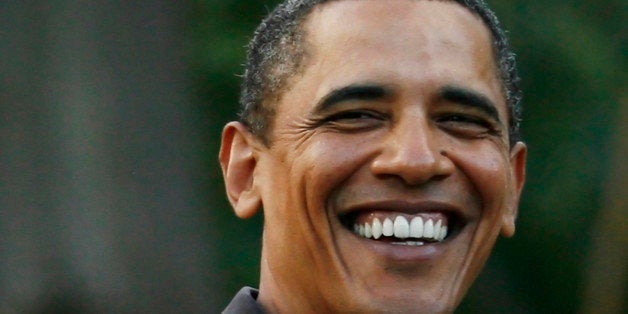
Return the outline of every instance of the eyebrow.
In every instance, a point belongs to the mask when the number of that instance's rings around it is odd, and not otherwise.
[[[390,95],[390,91],[382,86],[369,84],[358,84],[354,85],[349,85],[333,90],[323,97],[316,105],[316,111],[323,111],[331,107],[336,104],[349,101],[358,100],[380,100]]]
[[[380,85],[370,84],[353,84],[333,90],[323,97],[315,106],[315,111],[323,111],[339,103],[356,100],[380,100],[390,96],[393,93],[388,89]],[[497,109],[494,103],[490,100],[488,96],[470,89],[457,86],[449,85],[439,89],[438,98],[460,104],[464,106],[475,108],[485,113],[497,122],[501,123]]]
[[[466,88],[455,86],[444,86],[439,92],[439,98],[460,104],[464,106],[475,108],[484,112],[497,122],[501,123],[497,109],[495,105],[486,95]]]

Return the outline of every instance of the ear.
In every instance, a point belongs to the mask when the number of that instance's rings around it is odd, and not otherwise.
[[[241,122],[230,122],[223,129],[219,159],[222,170],[227,195],[236,215],[240,218],[244,219],[252,217],[261,207],[261,199],[258,191],[254,183],[254,172],[257,162],[254,152],[255,138]]]
[[[511,173],[510,178],[513,191],[512,199],[509,200],[508,208],[504,212],[502,218],[502,225],[501,234],[505,237],[512,237],[515,232],[515,223],[518,213],[519,200],[525,180],[526,162],[527,148],[525,144],[521,142],[517,142],[511,150],[510,157],[510,161]]]

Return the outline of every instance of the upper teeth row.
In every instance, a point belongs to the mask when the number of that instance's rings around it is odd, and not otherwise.
[[[371,224],[367,222],[363,224],[354,224],[354,231],[362,237],[378,239],[382,236],[393,236],[400,239],[413,238],[423,238],[432,239],[438,241],[442,241],[447,235],[447,226],[442,224],[442,220],[437,220],[435,224],[432,219],[428,219],[425,223],[421,217],[415,217],[409,222],[404,216],[397,216],[393,222],[390,218],[386,218],[382,223],[379,218],[374,218]]]

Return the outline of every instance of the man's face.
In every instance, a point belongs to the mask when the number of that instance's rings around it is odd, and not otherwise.
[[[518,199],[524,177],[525,147],[520,143],[511,149],[508,145],[508,114],[493,57],[489,32],[480,19],[456,3],[431,1],[371,1],[333,1],[315,8],[304,24],[307,36],[309,57],[303,73],[295,76],[278,103],[269,147],[258,145],[254,150],[256,161],[252,184],[259,194],[265,215],[260,301],[270,308],[322,311],[386,311],[433,312],[452,311],[482,267],[500,231],[507,236],[513,233]]]

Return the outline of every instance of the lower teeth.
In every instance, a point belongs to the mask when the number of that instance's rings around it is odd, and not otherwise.
[[[392,242],[393,245],[398,245],[415,246],[419,246],[424,245],[424,242],[416,241],[406,241],[404,242]]]

